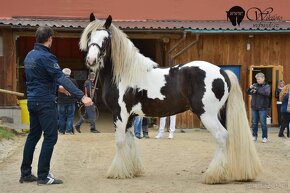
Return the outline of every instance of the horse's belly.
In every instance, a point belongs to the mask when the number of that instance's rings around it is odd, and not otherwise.
[[[168,102],[154,103],[143,103],[142,106],[142,110],[145,115],[145,116],[152,117],[161,117],[168,116],[176,114],[181,113],[190,109],[190,106],[182,101],[178,101],[177,104],[172,104],[172,101],[166,101]]]

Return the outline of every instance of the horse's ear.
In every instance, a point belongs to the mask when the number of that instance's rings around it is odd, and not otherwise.
[[[104,25],[105,29],[108,29],[110,26],[112,22],[112,17],[110,14],[106,20],[105,24]]]
[[[90,22],[95,21],[95,18],[94,13],[91,13],[90,16]]]

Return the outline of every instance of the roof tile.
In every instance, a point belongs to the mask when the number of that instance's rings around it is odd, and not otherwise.
[[[228,21],[200,21],[178,20],[118,20],[114,20],[114,24],[121,29],[132,30],[196,30],[194,31],[203,30],[213,31],[226,30],[232,31],[255,30],[259,30],[261,29],[271,31],[287,30],[290,31],[290,22],[284,21],[244,21],[238,26],[234,26]],[[0,18],[0,25],[5,26],[24,27],[36,27],[45,25],[50,26],[56,28],[65,28],[82,29],[86,27],[89,22],[87,19],[81,18],[61,18],[51,17],[47,18],[31,17],[16,17],[14,18]],[[267,27],[264,26],[271,26]]]

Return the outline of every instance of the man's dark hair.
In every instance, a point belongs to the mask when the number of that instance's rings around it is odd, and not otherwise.
[[[40,28],[39,26],[35,34],[36,38],[36,42],[39,43],[45,43],[49,38],[49,37],[53,36],[53,32],[54,33],[52,29],[53,28],[51,28],[47,26],[41,26]]]

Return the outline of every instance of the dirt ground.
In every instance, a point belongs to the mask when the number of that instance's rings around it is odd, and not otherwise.
[[[242,193],[246,192],[255,193],[277,193],[290,192],[290,139],[279,139],[277,136],[277,128],[270,129],[269,134],[269,142],[265,144],[261,143],[261,138],[256,144],[262,163],[265,169],[263,174],[254,182],[241,183],[237,182],[228,184],[214,185],[201,184],[202,171],[206,169],[213,155],[215,145],[210,134],[206,130],[196,129],[186,130],[185,134],[177,130],[173,141],[166,138],[160,140],[154,139],[157,130],[150,131],[150,139],[136,139],[144,165],[145,173],[143,176],[131,179],[124,179],[120,180],[108,179],[105,176],[113,158],[115,151],[115,147],[113,129],[111,123],[106,124],[99,124],[99,129],[103,132],[100,134],[94,134],[90,133],[86,124],[82,134],[68,135],[60,135],[52,159],[51,169],[53,174],[64,181],[63,185],[43,186],[39,186],[35,183],[29,183],[21,184],[18,182],[20,174],[19,168],[21,163],[23,146],[25,140],[25,136],[17,137],[12,144],[8,154],[0,158],[0,193],[24,193],[28,192],[39,193],[137,193],[194,193],[196,192],[201,193],[205,192],[212,193]],[[33,173],[36,174],[37,161],[41,143],[39,143],[36,150],[33,165]],[[0,143],[0,150],[6,147]]]

